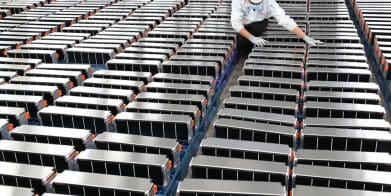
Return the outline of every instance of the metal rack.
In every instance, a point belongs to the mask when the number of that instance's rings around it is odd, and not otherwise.
[[[195,128],[198,128],[199,125],[202,117],[202,112],[198,108],[198,107],[191,105],[169,104],[162,103],[144,102],[132,102],[127,105],[125,109],[128,112],[133,112],[150,113],[171,114],[182,115],[186,115],[191,116],[195,123]]]
[[[354,169],[340,168],[334,168],[319,166],[312,166],[300,165],[295,168],[295,185],[301,185],[318,186],[325,187],[344,188],[349,189],[368,190],[382,192],[390,192],[390,186],[386,179],[387,179],[390,174],[389,172],[371,171]]]
[[[184,94],[164,93],[144,92],[137,94],[136,100],[140,102],[145,102],[164,103],[173,104],[190,105],[194,105],[198,107],[202,112],[203,113],[205,112],[208,106],[208,100],[202,95]]]
[[[206,99],[211,100],[212,100],[214,93],[213,89],[209,85],[187,84],[170,83],[158,82],[151,82],[146,85],[146,90],[149,92],[171,93],[174,94],[188,94],[203,95]]]
[[[87,172],[107,174],[114,175],[147,178],[151,179],[153,183],[159,186],[166,186],[170,179],[170,170],[172,169],[172,165],[168,159],[164,155],[160,155],[140,153],[135,153],[115,151],[99,150],[92,149],[88,149],[83,151],[77,156],[77,160],[80,171]]]
[[[112,115],[109,111],[101,110],[97,110],[76,108],[72,108],[56,106],[50,106],[43,109],[38,112],[39,119],[42,125],[49,126],[57,127],[78,128],[91,130],[94,133],[100,133],[104,131],[109,131],[113,130],[113,124]]]
[[[55,105],[58,106],[69,107],[82,108],[93,109],[110,111],[113,115],[117,115],[116,114],[124,111],[125,106],[122,100],[105,98],[88,97],[70,96],[64,96],[59,98],[55,101]]]
[[[131,90],[136,93],[139,93],[140,91],[144,91],[144,83],[140,81],[135,81],[119,80],[115,79],[97,78],[89,78],[83,82],[83,85],[87,87],[107,88],[110,89],[120,89]]]
[[[152,74],[149,72],[137,72],[127,71],[109,70],[101,70],[93,72],[93,76],[95,78],[100,78],[115,79],[126,80],[143,81],[145,84],[152,80]]]
[[[311,195],[315,194],[320,195],[339,194],[344,195],[355,195],[359,194],[365,196],[370,195],[379,196],[383,196],[388,194],[390,194],[385,192],[385,193],[370,191],[357,190],[353,190],[337,188],[332,188],[318,187],[308,186],[298,185],[293,191],[294,196],[295,195],[302,195],[304,196]]]
[[[10,131],[10,135],[13,140],[22,141],[32,142],[53,144],[74,146],[76,150],[80,151],[85,149],[86,147],[90,147],[94,144],[92,144],[94,136],[90,132],[89,130],[83,129],[76,129],[53,127],[42,126],[30,125],[21,125]]]
[[[216,157],[199,155],[193,159],[190,163],[189,170],[189,176],[192,178],[210,179],[231,180],[240,180],[255,181],[278,182],[282,184],[280,185],[285,185],[286,178],[286,173],[287,169],[284,163],[279,163],[275,162],[271,163],[266,161],[248,160],[230,158]]]
[[[236,158],[267,161],[280,162],[288,163],[290,157],[289,151],[289,147],[285,145],[266,143],[246,141],[244,140],[237,140],[218,138],[206,138],[201,142],[200,147],[199,154],[210,156],[226,157],[231,158]]]
[[[158,137],[168,138],[172,138],[176,139],[181,142],[188,141],[192,137],[195,126],[194,122],[190,116],[179,115],[157,114],[140,113],[126,112],[122,112],[116,116],[115,121],[117,132],[122,133],[151,136]]]
[[[63,92],[56,86],[34,85],[18,84],[4,84],[0,86],[0,94],[7,94],[20,95],[39,96],[44,98],[48,103],[49,104],[53,104],[53,101],[59,97],[63,95]]]
[[[21,195],[32,195],[33,190],[30,188],[16,187],[10,186],[0,185],[0,191],[5,195],[10,195],[14,194]]]
[[[16,187],[16,186],[20,187],[31,188],[35,192],[39,194],[45,192],[47,183],[53,178],[55,174],[52,167],[40,166],[24,164],[5,162],[0,162],[1,167],[4,168],[0,173],[1,178],[2,176],[1,184],[4,185]]]
[[[286,195],[284,188],[278,183],[266,182],[260,182],[238,181],[223,180],[225,181],[218,180],[192,179],[187,179],[180,183],[178,187],[177,194],[181,196],[184,195],[197,195],[201,194],[205,195],[226,194],[230,194],[235,193],[235,195],[245,196],[246,195],[270,195],[281,196]]]
[[[47,104],[48,104],[46,100],[44,100],[42,96],[36,96],[20,95],[2,94],[0,98],[0,106],[5,106],[5,107],[9,106],[14,107],[25,108],[26,111],[30,117],[37,117],[37,112],[47,106]]]
[[[292,126],[282,126],[263,123],[252,122],[239,120],[222,118],[216,121],[214,125],[215,131],[215,136],[219,138],[234,139],[240,139],[252,141],[266,142],[271,143],[286,144],[290,146],[292,145],[293,139],[292,134],[294,134],[294,129],[292,129]]]
[[[69,78],[73,83],[76,87],[77,86],[81,85],[82,82],[85,77],[83,77],[81,72],[79,71],[61,70],[55,70],[37,69],[33,69],[26,72],[25,71],[25,76],[29,76],[48,77]]]
[[[104,98],[119,99],[123,101],[124,103],[128,103],[133,100],[135,95],[133,91],[131,90],[119,89],[115,89],[99,88],[93,87],[79,86],[74,88],[69,91],[69,95],[73,96],[88,97]]]
[[[72,146],[65,145],[47,144],[31,142],[17,141],[6,140],[2,140],[0,143],[1,155],[2,153],[1,161],[10,162],[21,163],[33,165],[50,166],[54,167],[56,171],[61,172],[65,169],[70,169],[75,167],[74,157],[76,153]]]
[[[97,149],[116,151],[132,152],[145,153],[166,155],[173,163],[175,168],[179,165],[180,161],[180,154],[183,149],[181,145],[173,139],[161,138],[157,137],[134,135],[128,134],[116,133],[104,132],[104,133],[97,135],[94,141]]]
[[[78,172],[67,170],[60,174],[55,177],[52,182],[53,183],[53,187],[56,193],[69,194],[86,195],[106,195],[120,195],[139,194],[151,196],[154,195],[154,185],[148,179],[138,178],[132,178],[120,176],[101,174],[95,174],[84,172]]]

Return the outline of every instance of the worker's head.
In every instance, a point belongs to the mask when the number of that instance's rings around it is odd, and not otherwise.
[[[249,0],[250,3],[254,5],[258,5],[262,3],[263,0]]]

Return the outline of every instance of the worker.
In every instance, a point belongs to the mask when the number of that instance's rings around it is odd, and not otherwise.
[[[251,51],[254,45],[257,46],[264,46],[268,42],[260,36],[266,31],[268,22],[268,18],[273,17],[277,21],[279,25],[283,27],[305,41],[309,46],[315,46],[324,43],[308,36],[298,27],[294,20],[290,18],[275,0],[232,0],[232,4],[231,23],[234,30],[238,33],[237,40],[237,48],[240,50],[239,55],[246,58]]]

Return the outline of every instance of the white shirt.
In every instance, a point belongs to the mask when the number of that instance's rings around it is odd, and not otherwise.
[[[243,25],[249,24],[255,22],[262,21],[269,18],[274,17],[280,26],[283,26],[286,30],[292,31],[297,25],[294,20],[289,17],[291,16],[286,15],[284,10],[279,6],[276,0],[263,0],[259,5],[255,5],[251,4],[248,0],[232,0],[232,4],[231,23],[233,28],[238,32],[245,26]]]

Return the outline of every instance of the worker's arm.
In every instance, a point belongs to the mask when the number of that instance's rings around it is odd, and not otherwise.
[[[239,32],[240,35],[248,40],[252,37],[254,36],[249,32],[243,27],[242,27]]]
[[[231,24],[234,30],[242,36],[247,39],[248,39],[253,35],[247,31],[244,27],[243,22],[243,18],[244,10],[241,0],[233,0],[232,3],[231,20]]]
[[[318,40],[316,40],[306,35],[299,27],[294,27],[296,28],[293,28],[292,32],[300,38],[304,40],[308,45],[315,46],[325,44],[322,41]]]
[[[243,37],[249,40],[253,35],[244,28],[243,21],[244,9],[241,1],[244,1],[242,0],[233,0],[232,3],[231,23],[233,29]]]
[[[269,7],[268,13],[277,20],[277,21],[279,25],[284,27],[285,28],[289,31],[293,33],[298,37],[302,39],[308,44],[312,46],[315,46],[319,44],[323,44],[323,42],[314,39],[306,35],[304,31],[298,27],[294,20],[289,17],[289,16],[285,14],[285,12],[278,4],[275,0],[270,0],[269,3],[268,7]]]
[[[302,39],[304,38],[306,34],[305,34],[303,30],[297,26],[293,28],[291,32],[295,34],[296,35],[298,35],[296,36]]]
[[[278,24],[288,30],[294,33],[298,36],[303,36],[300,38],[304,37],[301,33],[305,34],[304,33],[297,25],[296,23],[293,19],[292,20],[288,14],[287,16],[284,10],[283,10],[275,0],[268,0],[268,5],[267,3],[268,11],[268,16],[271,17],[275,18]]]
[[[234,30],[240,34],[240,35],[248,40],[257,46],[261,46],[265,45],[267,41],[261,38],[262,37],[257,37],[253,36],[250,32],[245,29],[243,23],[243,18],[244,10],[242,2],[240,2],[244,0],[233,0],[232,3],[231,23],[232,26]]]

